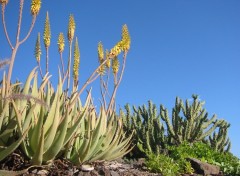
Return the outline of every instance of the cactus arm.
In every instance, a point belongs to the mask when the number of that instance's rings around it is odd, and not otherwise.
[[[203,124],[202,128],[205,129],[216,120],[217,116],[214,114],[212,118]],[[206,113],[206,115],[207,115],[207,114]]]
[[[199,138],[201,140],[205,138],[205,137],[210,135],[212,132],[213,134],[213,132],[217,127],[219,124],[217,121],[211,128],[202,134]]]
[[[167,109],[164,108],[162,104],[160,107],[160,113],[162,120],[166,122],[167,127],[169,135],[170,135],[174,138],[176,138],[176,135],[171,124],[170,123],[170,122]]]

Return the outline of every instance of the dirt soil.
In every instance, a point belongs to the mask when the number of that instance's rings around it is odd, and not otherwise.
[[[84,168],[79,167],[75,166],[67,160],[63,159],[58,159],[53,161],[51,165],[44,165],[40,167],[38,166],[31,166],[28,160],[26,160],[22,157],[23,155],[19,152],[21,151],[17,151],[12,154],[1,162],[0,163],[0,176],[8,175],[15,176],[19,175],[22,176],[32,176],[36,175],[43,176],[161,176],[161,174],[149,173],[144,166],[144,162],[142,158],[137,161],[127,162],[123,160],[113,161],[109,162],[101,161],[96,162],[91,164],[91,168],[94,170],[88,171],[84,171]]]
[[[107,162],[103,161],[94,162],[89,165],[92,170],[88,171],[84,171],[83,166],[75,166],[70,162],[64,159],[60,159],[54,160],[51,164],[47,165],[39,166],[32,166],[29,161],[24,159],[23,155],[20,151],[16,151],[16,152],[12,154],[0,162],[0,176],[162,176],[161,174],[148,172],[144,164],[144,159],[140,159],[136,161],[128,161],[121,159],[114,161]],[[188,174],[182,174],[182,176],[191,176]],[[190,175],[193,176],[200,176],[195,174]]]

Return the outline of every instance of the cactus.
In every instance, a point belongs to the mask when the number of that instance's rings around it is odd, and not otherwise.
[[[144,105],[141,107],[135,108],[137,107],[133,107],[134,112],[131,116],[129,104],[125,106],[126,112],[126,116],[124,113],[124,127],[128,134],[130,135],[133,130],[137,130],[133,139],[135,144],[137,144],[137,148],[133,149],[132,153],[136,153],[140,152],[138,151],[139,149],[142,153],[151,152],[158,153],[164,149],[166,148],[167,143],[167,139],[164,133],[165,130],[163,125],[160,121],[160,117],[157,111],[156,105],[149,101],[148,104],[148,108]]]
[[[218,133],[215,131],[210,137],[209,135],[209,139],[208,141],[209,145],[217,151],[222,152],[229,152],[229,151],[231,147],[231,143],[229,137],[227,137],[228,128],[230,127],[230,123],[229,125],[226,121],[223,120],[220,126],[219,127]]]
[[[208,119],[208,114],[204,108],[203,109],[204,102],[199,101],[198,96],[196,95],[192,95],[193,101],[192,105],[191,103],[190,105],[188,100],[186,100],[184,107],[183,101],[177,97],[176,99],[175,106],[172,111],[172,123],[170,123],[170,121],[167,109],[163,107],[163,105],[160,106],[160,114],[163,121],[165,121],[167,128],[168,134],[172,139],[172,144],[178,145],[186,141],[190,143],[193,143],[199,141],[206,141],[206,138],[212,134],[218,127],[222,128],[226,130],[226,129],[222,120],[216,120],[216,115],[213,115],[211,119]],[[182,114],[185,118],[181,117]]]
[[[188,100],[185,102],[185,106],[181,99],[177,97],[176,100],[175,105],[172,111],[172,117],[170,119],[168,111],[162,104],[160,107],[160,112],[158,115],[156,106],[149,100],[147,109],[146,106],[139,107],[137,108],[133,106],[133,113],[131,113],[130,106],[128,105],[125,106],[126,113],[120,112],[120,113],[123,118],[125,132],[129,135],[135,130],[135,134],[133,137],[133,144],[138,145],[132,151],[135,157],[139,157],[139,151],[141,151],[141,156],[148,151],[154,153],[165,152],[165,149],[168,149],[168,146],[175,145],[179,145],[185,142],[189,143],[202,142],[206,143],[217,151],[222,152],[229,151],[231,144],[229,138],[227,138],[227,130],[230,125],[226,121],[222,120],[216,120],[217,116],[213,115],[209,120],[208,118],[208,114],[204,108],[203,109],[204,102],[200,101],[199,100],[197,95],[193,95],[193,102],[191,105]],[[166,134],[165,132],[165,128],[166,126]]]

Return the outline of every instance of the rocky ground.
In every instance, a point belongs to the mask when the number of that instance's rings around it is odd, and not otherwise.
[[[86,165],[85,167],[81,168],[82,167],[77,167],[72,164],[66,160],[62,159],[55,160],[51,165],[45,165],[40,167],[38,166],[31,166],[28,160],[25,160],[20,152],[16,152],[11,155],[5,159],[0,163],[0,176],[18,176],[16,175],[25,176],[31,176],[35,175],[48,176],[101,176],[161,176],[161,174],[149,173],[143,165],[143,160],[140,160],[128,163],[122,160],[107,162],[101,161],[93,163],[90,167]]]
[[[31,166],[28,160],[24,160],[23,155],[19,152],[12,154],[1,162],[0,163],[0,176],[33,176],[37,175],[42,176],[161,176],[161,174],[153,173],[148,172],[144,164],[144,159],[140,159],[137,161],[133,161],[129,162],[122,160],[108,162],[100,161],[96,162],[91,165],[85,165],[81,167],[77,167],[68,161],[63,159],[59,159],[54,161],[51,165],[45,165],[40,167],[38,166]],[[183,174],[183,176],[191,176],[188,174]],[[193,174],[192,176],[197,176],[197,174]]]

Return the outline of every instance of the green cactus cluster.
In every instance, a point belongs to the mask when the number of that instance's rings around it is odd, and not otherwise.
[[[210,134],[208,142],[211,147],[217,151],[223,152],[226,151],[230,151],[231,147],[230,137],[229,139],[228,134],[228,129],[230,126],[230,124],[223,120],[222,123],[222,124],[219,128],[218,134],[217,132],[214,132],[211,136]]]
[[[122,110],[121,116],[123,117],[124,121],[124,128],[127,134],[131,134],[132,131],[136,131],[133,139],[133,143],[138,145],[134,148],[132,152],[134,155],[138,155],[142,156],[146,151],[157,153],[159,153],[166,148],[167,141],[167,137],[164,133],[165,130],[160,118],[159,114],[158,114],[156,105],[149,101],[148,104],[148,108],[144,105],[140,107],[136,108],[137,107],[133,106],[133,111],[132,115],[131,112],[129,104],[128,103],[125,107],[126,113],[125,115]]]
[[[183,101],[177,97],[174,108],[172,110],[172,121],[170,122],[169,114],[167,109],[162,105],[160,107],[160,111],[161,119],[166,123],[168,135],[171,139],[171,144],[178,145],[184,142],[192,143],[200,141],[207,142],[209,139],[211,147],[215,145],[213,141],[218,144],[216,149],[220,151],[224,151],[225,146],[228,145],[229,141],[226,141],[219,137],[220,138],[213,137],[215,140],[210,140],[213,139],[208,137],[212,135],[216,136],[227,135],[227,130],[229,126],[224,120],[217,120],[217,116],[214,114],[209,120],[207,110],[202,106],[206,103],[199,100],[197,95],[192,95],[193,101],[191,105],[187,99],[184,106]],[[216,129],[221,129],[217,133]]]
[[[163,151],[169,146],[175,145],[177,146],[185,142],[189,143],[202,142],[207,143],[213,148],[217,151],[222,152],[229,151],[230,147],[230,140],[227,136],[227,132],[230,125],[226,121],[217,119],[217,115],[214,115],[210,118],[208,118],[208,114],[205,108],[203,108],[204,102],[199,100],[198,95],[192,95],[193,101],[191,105],[187,99],[184,104],[183,102],[184,101],[177,97],[175,102],[175,106],[173,107],[171,117],[170,116],[168,110],[162,105],[160,105],[160,111],[161,112],[157,113],[157,109],[155,105],[149,100],[147,109],[146,106],[139,107],[137,108],[133,106],[133,112],[131,115],[130,106],[128,105],[125,106],[126,113],[121,112],[124,119],[124,126],[128,134],[129,133],[134,130],[137,132],[134,138],[137,144],[138,150],[145,151],[156,152]]]

